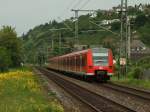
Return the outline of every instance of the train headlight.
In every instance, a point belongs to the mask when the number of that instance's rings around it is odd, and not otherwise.
[[[93,67],[94,66],[89,66],[89,69],[92,69]]]
[[[104,69],[102,68],[104,67],[99,67],[100,70]]]
[[[110,66],[109,65],[109,69],[112,69],[114,67]]]

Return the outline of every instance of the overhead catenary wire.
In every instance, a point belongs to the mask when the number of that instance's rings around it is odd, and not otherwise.
[[[101,28],[101,29],[105,29],[104,30],[109,32],[115,35],[120,36],[119,34],[112,31],[102,26],[97,24],[92,21],[89,22]]]
[[[71,2],[70,1],[66,8],[62,11],[62,13],[60,14],[60,16],[57,17],[57,19],[59,19],[60,21],[63,21],[62,16],[64,16],[67,11],[71,11],[69,9],[71,9],[71,7],[75,7],[82,2],[82,0],[79,0],[77,3],[75,2],[75,0],[72,0]],[[63,23],[72,33],[73,29],[67,23]],[[76,4],[75,4],[76,3]]]
[[[79,19],[78,21],[79,17],[79,11],[86,12],[90,11],[91,13],[91,10],[81,10],[81,8],[85,7],[90,1],[91,0],[88,0],[84,1],[84,2],[81,7],[77,9],[77,7],[75,10],[75,8],[70,11],[74,11],[75,13],[75,20],[76,18],[75,23],[75,42],[78,46],[79,42],[79,38],[78,40],[79,35],[78,34],[79,30],[78,26],[79,28]],[[80,3],[81,3],[81,2],[80,1]]]
[[[62,12],[59,17],[62,17],[66,12],[67,11],[73,6],[75,2],[73,1],[75,0],[73,0],[70,2],[69,3],[67,6]]]
[[[60,20],[60,18],[63,18],[62,16],[65,16],[65,14],[68,10],[72,8],[72,9],[77,9],[78,8],[78,9],[84,8],[90,2],[90,0],[86,0],[85,2],[84,0],[78,0],[78,1],[77,0],[72,0],[71,2],[70,1],[66,8],[62,11],[62,13],[60,14],[60,16],[57,17],[57,19],[59,19]],[[79,5],[81,4],[82,6]],[[79,6],[81,7],[79,8]],[[82,3],[84,3],[82,4]],[[62,20],[62,19],[61,20]]]
[[[75,2],[73,1],[75,0],[73,0],[69,3],[71,4],[68,4],[67,9],[71,8]]]
[[[73,30],[69,25],[64,22],[63,23],[72,33]],[[59,16],[58,19],[62,20]]]
[[[77,8],[77,6],[78,6],[84,1],[82,0],[77,0],[79,1],[75,0],[73,0],[70,2],[69,3],[65,9],[64,9],[60,15],[60,16],[57,17],[57,19],[62,20],[64,19],[62,19],[63,17],[63,16],[67,15],[65,14],[67,11],[71,11],[68,9]],[[67,27],[70,26],[66,24],[65,23],[65,27],[67,25]],[[84,2],[84,4],[85,4],[85,3]],[[83,6],[83,5],[82,4],[82,6]]]
[[[78,0],[78,1],[73,7],[73,9],[75,9],[84,1],[82,0]]]
[[[88,3],[92,0],[86,0],[83,5],[78,9],[80,9],[84,8],[87,4],[88,6]]]

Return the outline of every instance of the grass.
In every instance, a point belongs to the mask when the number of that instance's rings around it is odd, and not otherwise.
[[[6,73],[0,73],[0,112],[63,112],[63,108],[62,107],[55,98],[53,98],[50,102],[43,90],[42,85],[37,77],[31,72],[26,69],[19,69],[19,70]],[[54,94],[50,94],[48,97],[55,97],[55,95]]]
[[[150,80],[149,80],[135,79],[131,77],[125,77],[127,78],[123,77],[125,78],[121,77],[122,78],[118,79],[117,76],[115,76],[111,78],[112,81],[116,83],[123,84],[134,87],[146,89],[150,90]]]

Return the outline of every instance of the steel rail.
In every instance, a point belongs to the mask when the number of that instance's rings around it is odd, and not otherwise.
[[[111,109],[111,112],[136,112],[136,111],[116,102],[109,99],[94,92],[86,89],[70,81],[60,77],[60,76],[57,75],[57,73],[49,71],[49,70],[38,68],[38,69],[48,77],[54,81],[56,83],[63,88],[72,95],[79,99],[81,101],[89,106],[97,112],[110,112]],[[54,75],[51,75],[52,74]],[[81,93],[78,93],[79,92]]]
[[[149,101],[150,101],[150,92],[148,91],[141,90],[136,88],[133,88],[121,85],[112,83],[107,83],[109,84],[102,84],[102,86],[103,86],[110,89],[121,92],[132,95],[133,96],[137,97],[141,99],[143,99]]]

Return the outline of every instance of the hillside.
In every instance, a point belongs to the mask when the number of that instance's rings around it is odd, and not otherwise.
[[[58,22],[54,20],[44,24],[37,26],[29,31],[28,33],[23,35],[22,37],[24,42],[25,58],[25,62],[33,63],[37,63],[37,59],[39,59],[40,63],[44,61],[48,56],[54,56],[73,51],[74,49],[75,40],[74,35],[74,28],[75,20],[72,18],[65,20],[61,22]],[[102,46],[110,48],[112,48],[116,55],[117,53],[117,49],[119,48],[118,44],[120,40],[119,34],[120,30],[120,14],[115,11],[119,7],[115,7],[111,10],[98,10],[95,15],[89,14],[80,16],[79,19],[79,44],[81,45],[96,46]],[[150,5],[142,5],[140,6],[129,6],[128,9],[128,13],[131,18],[132,27],[131,28],[132,32],[136,31],[136,35],[138,35],[140,40],[142,40],[148,47],[150,44],[150,39],[149,35],[150,29],[149,30],[150,24]],[[64,28],[68,28],[68,25],[70,29],[66,30],[56,31],[53,30],[55,29]],[[105,30],[104,29],[110,30],[118,34],[116,35],[112,33]],[[59,42],[60,38],[61,35],[61,45]],[[96,23],[96,25],[92,23],[92,22]],[[60,44],[61,48],[59,50]],[[103,28],[101,28],[102,25]]]

